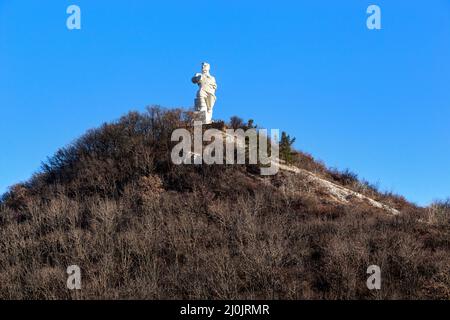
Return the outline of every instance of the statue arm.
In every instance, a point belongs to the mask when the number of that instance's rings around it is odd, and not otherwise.
[[[192,79],[191,81],[196,84],[198,84],[200,82],[201,78],[201,74],[199,73],[197,73]]]

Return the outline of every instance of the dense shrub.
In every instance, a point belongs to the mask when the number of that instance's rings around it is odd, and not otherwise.
[[[0,298],[29,299],[182,299],[406,299],[415,298],[450,299],[449,206],[446,201],[425,211],[408,204],[402,214],[394,217],[381,210],[362,203],[338,204],[299,176],[285,172],[266,178],[252,174],[247,166],[208,165],[174,166],[169,159],[171,146],[170,135],[174,128],[190,126],[190,114],[182,111],[150,108],[146,114],[131,113],[115,122],[91,131],[69,146],[58,151],[29,182],[14,187],[3,197],[0,207]],[[335,182],[361,189],[354,175],[332,173],[308,155],[294,152],[294,164],[325,177],[336,175]],[[66,289],[66,267],[74,263],[82,268],[82,291],[76,292]],[[369,291],[366,286],[367,266],[378,264],[382,270],[382,291]],[[395,197],[366,189],[377,197],[392,201]]]

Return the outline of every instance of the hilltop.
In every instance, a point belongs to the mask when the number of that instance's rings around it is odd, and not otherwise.
[[[29,181],[14,186],[3,197],[0,207],[0,284],[0,298],[115,299],[206,299],[371,299],[450,298],[450,203],[439,203],[429,208],[420,208],[400,196],[381,192],[369,182],[359,180],[352,172],[328,168],[308,154],[291,149],[292,138],[285,135],[281,150],[280,172],[273,176],[260,176],[256,165],[174,165],[169,155],[174,144],[170,138],[174,129],[191,127],[192,113],[178,109],[170,110],[153,107],[143,113],[131,112],[118,120],[90,131],[49,158]],[[66,268],[74,263],[82,269],[82,291],[76,292],[66,289]],[[366,287],[367,269],[371,265],[380,265],[384,287],[379,291],[371,291]],[[218,122],[219,127],[243,128],[256,127],[252,121],[245,122],[235,116],[229,123]]]

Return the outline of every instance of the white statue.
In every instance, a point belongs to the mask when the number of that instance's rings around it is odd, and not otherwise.
[[[207,124],[211,124],[212,118],[213,109],[216,99],[215,93],[217,88],[216,81],[214,77],[210,75],[210,65],[205,62],[202,65],[202,73],[197,73],[192,79],[192,83],[198,84],[199,88],[195,102],[195,109],[202,119],[203,123]]]

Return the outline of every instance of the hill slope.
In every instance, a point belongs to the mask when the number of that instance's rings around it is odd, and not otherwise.
[[[448,204],[426,209],[418,208],[401,197],[381,193],[368,183],[359,181],[353,174],[329,169],[304,153],[294,152],[290,164],[280,164],[282,170],[274,177],[260,177],[251,165],[175,165],[170,161],[171,133],[176,128],[190,126],[190,114],[182,111],[151,108],[146,114],[131,113],[115,122],[91,131],[49,159],[30,181],[13,187],[1,202],[0,227],[0,298],[102,298],[175,299],[182,298],[251,299],[255,298],[308,299],[450,298],[450,226]],[[66,289],[66,268],[74,263],[82,269],[82,291],[76,292]],[[371,291],[366,288],[367,266],[380,265],[382,272],[382,291]]]

